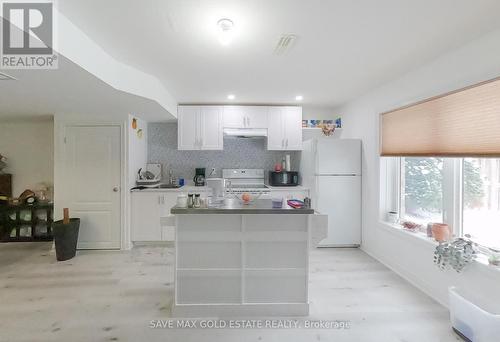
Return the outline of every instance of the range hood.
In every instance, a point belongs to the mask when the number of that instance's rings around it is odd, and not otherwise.
[[[260,138],[267,137],[267,129],[247,128],[225,128],[223,131],[224,135],[229,137],[246,138]]]

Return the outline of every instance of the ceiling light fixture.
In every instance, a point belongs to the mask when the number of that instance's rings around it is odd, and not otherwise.
[[[235,95],[233,94],[229,94],[227,97],[228,100],[234,100],[235,99]]]
[[[218,28],[219,42],[223,45],[225,46],[230,44],[233,38],[233,31],[234,25],[233,21],[227,18],[221,18],[217,23]]]
[[[301,95],[297,95],[295,98],[296,101],[302,101],[303,100],[303,96]]]

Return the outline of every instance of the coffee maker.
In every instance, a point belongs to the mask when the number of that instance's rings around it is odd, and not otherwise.
[[[195,175],[193,179],[195,187],[196,186],[205,186],[205,181],[206,169],[204,168],[196,168],[195,171]]]

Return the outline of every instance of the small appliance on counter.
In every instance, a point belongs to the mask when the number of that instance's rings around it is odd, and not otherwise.
[[[212,189],[212,198],[216,200],[223,199],[225,196],[225,179],[223,178],[206,178],[206,186]]]
[[[269,174],[269,185],[274,186],[298,186],[299,184],[299,173],[295,171],[282,171],[278,172],[274,171],[270,171]]]
[[[195,175],[193,179],[194,185],[197,186],[205,186],[206,173],[206,169],[204,168],[196,168],[195,171]]]
[[[146,164],[146,168],[139,168],[136,179],[136,184],[139,186],[147,186],[156,185],[160,183],[162,176],[162,168],[161,164]]]

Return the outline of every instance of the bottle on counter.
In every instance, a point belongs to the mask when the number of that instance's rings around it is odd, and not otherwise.
[[[200,208],[201,206],[201,201],[200,194],[196,194],[195,193],[194,198],[193,208]]]
[[[188,194],[188,208],[193,208],[194,204],[194,195],[192,194]]]
[[[286,169],[286,160],[284,156],[282,159],[282,163],[281,167],[282,165],[282,170],[285,171]]]

